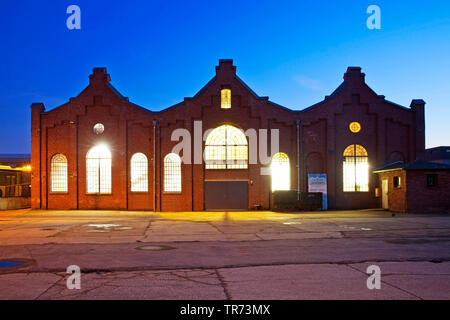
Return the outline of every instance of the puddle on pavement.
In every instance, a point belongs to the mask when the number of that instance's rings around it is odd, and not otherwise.
[[[0,263],[0,269],[11,268],[20,266],[24,264],[24,262],[11,260],[1,260]]]
[[[177,248],[175,248],[170,246],[166,246],[162,245],[160,246],[152,245],[149,245],[145,246],[141,246],[136,248],[136,250],[153,251],[157,251],[172,250]]]
[[[353,230],[359,230],[357,229],[364,231],[373,231],[373,229],[372,228],[360,227],[362,228],[350,226],[344,225],[340,225],[339,227],[348,229]]]
[[[2,271],[6,271],[10,269],[15,269],[28,266],[32,264],[33,262],[33,260],[23,259],[3,259],[5,260],[0,260],[0,272]]]
[[[118,227],[121,225],[113,224],[88,224],[87,226],[91,227],[100,228],[107,228]]]
[[[98,233],[104,233],[114,231],[130,230],[134,228],[126,226],[122,226],[118,224],[88,224],[84,226],[95,228],[95,229],[88,230],[87,232]]]
[[[299,225],[303,223],[299,222],[285,222],[282,224],[289,225]]]

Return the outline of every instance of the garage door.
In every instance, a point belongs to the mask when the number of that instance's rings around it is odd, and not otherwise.
[[[248,181],[207,181],[205,184],[205,210],[248,210]]]

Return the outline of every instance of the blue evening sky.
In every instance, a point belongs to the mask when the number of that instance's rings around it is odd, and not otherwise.
[[[450,0],[387,0],[284,1],[280,0],[174,1],[130,0],[126,1],[74,0],[0,0],[0,153],[30,153],[30,103],[43,101],[48,109],[58,106],[79,93],[88,83],[88,77],[93,67],[106,67],[111,75],[113,85],[133,102],[153,110],[159,110],[181,101],[184,97],[193,95],[212,77],[219,58],[233,58],[239,75],[259,95],[269,96],[272,101],[293,109],[302,109],[320,101],[340,84],[347,66],[361,66],[369,84],[376,92],[401,105],[410,106],[411,99],[420,98],[426,100],[426,142],[428,147],[450,144]],[[71,3],[81,7],[81,30],[68,30],[66,26],[66,9]],[[381,30],[370,30],[366,27],[367,7],[373,4],[380,5],[382,16]]]

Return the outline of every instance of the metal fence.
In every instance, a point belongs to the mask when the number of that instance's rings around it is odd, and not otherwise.
[[[18,184],[12,185],[0,186],[0,198],[5,198],[20,197],[27,198],[31,196],[31,186],[28,182],[27,184]]]

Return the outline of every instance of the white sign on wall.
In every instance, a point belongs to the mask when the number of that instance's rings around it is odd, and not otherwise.
[[[314,193],[322,193],[323,195],[323,204],[322,206],[323,210],[328,210],[327,203],[327,175],[325,174],[308,174],[308,188],[309,192]]]

